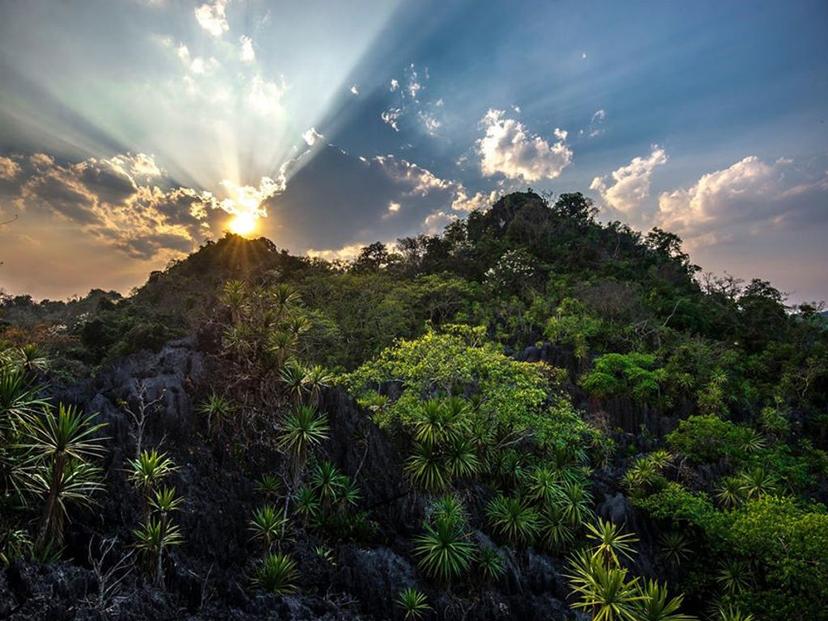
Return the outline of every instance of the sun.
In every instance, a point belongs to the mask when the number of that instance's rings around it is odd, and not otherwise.
[[[249,235],[255,231],[258,222],[258,218],[256,214],[247,212],[243,212],[234,215],[228,225],[231,232],[243,236]]]

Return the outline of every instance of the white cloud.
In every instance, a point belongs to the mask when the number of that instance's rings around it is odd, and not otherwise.
[[[230,29],[226,17],[226,6],[229,0],[215,0],[211,3],[205,3],[195,9],[195,17],[201,27],[214,37],[219,37]]]
[[[401,205],[400,203],[395,201],[391,201],[388,206],[388,211],[392,213],[395,213],[400,211]]]
[[[604,109],[598,109],[593,115],[591,119],[588,134],[590,138],[600,136],[604,131],[603,125],[606,118],[606,113]]]
[[[228,213],[236,215],[241,214],[250,214],[259,217],[267,217],[267,212],[264,203],[267,199],[284,190],[284,183],[282,179],[275,180],[269,177],[262,177],[258,187],[247,185],[241,185],[229,180],[223,180],[220,184],[228,195],[220,203],[220,207]]]
[[[500,173],[511,179],[520,178],[529,181],[557,178],[572,161],[572,151],[565,142],[567,133],[559,128],[554,131],[557,141],[551,144],[539,136],[530,134],[520,121],[506,118],[505,111],[490,109],[481,120],[485,133],[484,137],[477,141],[478,150],[481,157],[481,169],[485,177]]]
[[[355,84],[350,87],[350,92],[355,96],[359,95],[359,90],[358,85]]]
[[[798,222],[806,226],[815,221],[828,219],[825,207],[828,202],[828,170],[817,175],[800,170],[790,159],[780,159],[768,165],[753,154],[746,157],[727,168],[702,175],[697,182],[688,188],[662,193],[659,197],[659,209],[656,220],[658,225],[674,231],[690,240],[692,245],[699,246],[711,243],[728,236],[728,227],[734,227],[734,233],[756,232],[764,227],[781,226]]]
[[[393,79],[390,81],[390,85],[389,89],[392,93],[398,90],[400,85],[398,80],[397,79]]]
[[[443,211],[437,211],[430,214],[423,220],[423,232],[429,235],[436,235],[441,233],[448,224],[457,219],[456,215],[452,213],[447,213]]]
[[[442,123],[433,114],[422,111],[418,115],[426,131],[430,136],[434,136],[437,134],[437,130],[441,127]]]
[[[608,183],[606,177],[595,177],[589,188],[598,191],[605,202],[613,208],[628,215],[632,215],[649,196],[652,174],[655,168],[666,163],[668,159],[665,150],[654,145],[649,156],[633,158],[629,164],[621,167],[611,173],[612,182]]]
[[[319,140],[323,139],[325,137],[320,133],[313,127],[312,127],[302,134],[303,139],[307,145],[312,146]]]
[[[256,112],[263,115],[274,115],[279,114],[282,110],[281,103],[281,99],[287,88],[283,78],[280,83],[265,80],[261,76],[257,75],[252,80],[248,91],[247,100],[251,108]]]
[[[587,59],[587,54],[586,52],[582,52],[581,57],[583,59]]]
[[[250,63],[254,62],[256,57],[252,39],[248,36],[242,35],[240,38],[240,58],[242,62]]]
[[[333,249],[321,250],[310,248],[307,250],[306,255],[312,258],[319,258],[328,261],[349,261],[357,257],[362,249],[366,244],[360,243],[350,244],[338,249]]]
[[[398,107],[393,107],[386,110],[381,113],[381,120],[388,125],[398,132],[399,131],[399,127],[398,123],[399,119],[402,114],[402,109]]]

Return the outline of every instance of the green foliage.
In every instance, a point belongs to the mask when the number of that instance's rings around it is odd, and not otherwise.
[[[458,519],[457,512],[437,510],[424,524],[424,533],[414,538],[414,554],[417,558],[420,567],[427,575],[447,583],[459,577],[469,569],[474,553],[474,547],[470,540],[465,519]]]
[[[602,558],[604,562],[619,565],[621,556],[632,560],[634,551],[632,545],[639,540],[635,535],[628,533],[623,533],[618,525],[598,517],[596,524],[586,523],[586,539],[591,542],[593,556]]]
[[[573,604],[574,608],[589,611],[594,621],[635,621],[635,606],[646,599],[639,589],[638,578],[627,580],[628,570],[616,566],[604,564],[603,560],[591,554],[582,552],[572,557],[566,577],[574,594],[578,598]]]
[[[678,428],[666,436],[670,449],[697,463],[709,463],[724,458],[739,462],[745,460],[749,454],[761,448],[761,441],[757,441],[755,432],[747,427],[738,425],[711,415],[692,416],[685,420],[680,421]]]
[[[413,587],[408,587],[399,593],[395,603],[402,609],[405,621],[415,621],[423,618],[426,612],[431,609],[428,603],[427,597],[420,591]]]
[[[515,545],[530,545],[538,535],[540,517],[535,509],[518,498],[499,495],[489,503],[486,511],[488,519],[494,531],[504,537],[511,543]]]
[[[296,588],[296,581],[298,574],[296,563],[293,558],[286,554],[276,552],[267,554],[256,568],[253,579],[253,584],[262,589],[278,595],[283,595],[293,592]]]
[[[318,412],[313,406],[300,405],[284,418],[278,444],[280,449],[288,453],[292,460],[295,476],[299,474],[304,467],[309,453],[327,439],[329,434],[329,428],[326,415]]]
[[[663,369],[657,368],[655,355],[650,354],[635,352],[627,354],[613,353],[602,355],[595,359],[593,369],[586,374],[580,384],[592,395],[600,398],[617,397],[631,397],[642,402],[654,402],[660,394],[660,385],[665,375]]]
[[[290,522],[284,510],[280,510],[272,505],[265,505],[255,510],[249,526],[253,538],[262,542],[266,550],[270,550],[274,543],[279,544],[284,538]]]

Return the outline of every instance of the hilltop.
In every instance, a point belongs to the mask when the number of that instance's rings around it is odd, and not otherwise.
[[[822,311],[811,304],[792,309],[772,283],[703,275],[674,234],[656,228],[644,235],[618,222],[600,224],[588,198],[565,193],[553,201],[527,191],[508,195],[437,234],[402,239],[393,247],[372,243],[349,263],[292,256],[269,241],[228,235],[159,271],[128,296],[96,290],[78,301],[36,303],[24,296],[3,301],[0,319],[2,438],[3,503],[0,507],[0,614],[18,618],[226,619],[569,618],[602,611],[607,580],[625,586],[627,619],[683,619],[643,610],[663,599],[691,615],[725,619],[827,619],[823,604],[828,595],[828,332]],[[44,438],[36,423],[71,419],[57,404],[76,406],[76,421],[96,443],[71,461],[81,494],[64,491],[65,521],[43,509],[56,466],[47,450],[33,454],[31,437]],[[145,474],[161,458],[170,460],[162,474]]]

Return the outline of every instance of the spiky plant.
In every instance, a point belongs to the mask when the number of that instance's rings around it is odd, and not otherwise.
[[[315,520],[319,515],[321,510],[321,506],[319,498],[313,489],[303,485],[296,493],[294,500],[296,511],[302,518],[305,523],[307,524]]]
[[[586,524],[586,538],[592,542],[592,548],[593,556],[602,558],[606,562],[617,566],[620,565],[620,557],[633,558],[634,551],[633,544],[639,540],[635,535],[628,533],[623,533],[619,526],[609,521],[599,517],[595,524],[590,523]]]
[[[10,362],[0,365],[0,439],[6,443],[12,442],[21,422],[25,420],[30,420],[48,406],[48,402],[39,397],[40,387],[31,384],[22,368]]]
[[[732,595],[737,595],[749,591],[751,584],[751,574],[750,569],[745,562],[739,559],[726,559],[721,565],[716,575],[716,580],[725,594]]]
[[[563,492],[563,496],[559,505],[564,518],[568,521],[570,525],[577,528],[588,520],[592,515],[592,496],[587,490],[584,483],[573,481],[564,481],[561,486]]]
[[[457,479],[467,478],[476,474],[481,469],[481,464],[477,456],[474,444],[471,438],[465,437],[456,437],[447,442],[445,461],[446,469],[450,477]]]
[[[280,372],[280,379],[284,384],[288,394],[293,398],[296,403],[300,403],[306,391],[306,370],[296,359],[289,359]]]
[[[778,491],[779,483],[776,477],[760,465],[747,471],[738,476],[739,485],[745,499],[749,500],[772,494]]]
[[[298,575],[295,561],[287,554],[277,552],[267,554],[255,570],[253,581],[254,585],[265,590],[278,595],[290,593],[296,589],[295,581]]]
[[[446,494],[434,500],[429,507],[429,515],[432,521],[439,520],[445,520],[451,523],[459,525],[465,524],[467,519],[466,510],[462,502],[454,494]]]
[[[220,296],[221,303],[228,307],[231,313],[231,319],[234,324],[238,324],[247,308],[248,298],[248,289],[245,282],[237,280],[230,280],[225,283]]]
[[[348,477],[340,472],[338,468],[330,461],[322,461],[315,465],[311,479],[311,485],[318,495],[324,507],[329,507],[342,497],[345,490],[348,485],[349,481]]]
[[[745,494],[743,488],[743,482],[739,477],[725,477],[722,481],[716,492],[716,497],[723,508],[730,509],[740,506],[745,501]]]
[[[560,502],[563,496],[563,491],[561,487],[559,474],[556,469],[546,466],[539,466],[532,470],[529,474],[527,482],[527,494],[529,499],[547,506],[551,506],[555,503]]]
[[[668,531],[659,536],[659,541],[658,554],[665,562],[674,567],[678,567],[682,561],[690,557],[692,549],[688,540],[683,533],[676,531]]]
[[[400,592],[396,600],[397,605],[402,609],[405,621],[416,621],[423,618],[426,612],[431,609],[428,603],[425,594],[413,587],[409,587]]]
[[[312,403],[317,403],[322,390],[331,386],[334,380],[335,376],[320,365],[313,365],[306,370],[303,383]]]
[[[441,453],[433,444],[425,443],[415,443],[411,457],[407,461],[405,469],[415,486],[425,490],[433,492],[445,489],[448,485],[449,475]]]
[[[45,371],[49,368],[49,361],[46,355],[42,353],[39,347],[35,344],[30,343],[18,348],[15,353],[20,365],[24,371],[31,374]]]
[[[145,559],[153,574],[157,585],[162,586],[164,581],[163,563],[164,555],[166,550],[183,542],[183,538],[177,526],[162,516],[148,516],[133,533],[136,540],[134,545],[141,556]]]
[[[282,431],[279,438],[279,447],[291,456],[294,480],[298,480],[299,475],[304,467],[309,453],[328,438],[330,429],[325,415],[319,412],[313,407],[305,405],[299,405],[283,420]]]
[[[647,580],[641,587],[640,591],[644,598],[635,602],[634,607],[634,615],[635,621],[695,621],[695,617],[683,613],[679,610],[682,604],[684,596],[680,595],[670,598],[667,586],[653,580]]]
[[[129,477],[135,486],[144,492],[148,498],[155,486],[177,469],[174,463],[164,452],[160,452],[156,449],[142,451],[137,458],[129,461]]]
[[[13,562],[18,559],[27,557],[32,554],[33,543],[29,537],[28,533],[23,529],[9,528],[0,533],[0,567],[7,567]]]
[[[754,621],[754,615],[742,613],[738,608],[731,606],[721,607],[717,610],[717,615],[716,617],[717,621]]]
[[[218,428],[221,428],[224,422],[233,412],[235,408],[232,402],[223,396],[215,392],[211,392],[207,399],[199,406],[198,411],[207,417],[207,428],[208,434],[212,432],[214,422]]]
[[[529,544],[535,540],[539,530],[539,516],[537,511],[530,505],[519,498],[500,495],[492,500],[487,507],[486,511],[488,519],[494,531],[506,538],[509,542],[518,545]]]
[[[279,494],[282,487],[282,483],[279,477],[271,474],[264,474],[257,483],[256,486],[257,491],[268,497],[273,497]]]
[[[331,565],[335,566],[336,562],[333,551],[330,547],[323,545],[314,547],[314,552],[318,558]]]
[[[495,581],[505,574],[505,567],[503,559],[499,552],[495,549],[490,547],[485,547],[480,550],[478,561],[478,565],[483,576],[486,580]]]
[[[264,505],[255,511],[249,525],[249,529],[252,533],[252,538],[263,543],[266,550],[270,550],[274,543],[279,543],[284,537],[290,522],[284,510],[278,509],[272,505]]]
[[[154,490],[148,502],[150,510],[159,515],[163,516],[167,516],[173,512],[179,510],[183,502],[182,498],[178,497],[175,488],[170,486],[166,486],[158,490]]]
[[[462,526],[449,519],[437,517],[433,522],[426,522],[424,526],[425,532],[414,539],[414,553],[422,570],[429,575],[445,582],[449,582],[467,571],[474,555],[474,547],[468,540],[468,536]]]
[[[96,437],[106,424],[94,424],[94,415],[85,415],[75,407],[59,404],[57,413],[49,409],[41,415],[22,420],[20,449],[26,454],[23,470],[23,485],[28,491],[45,498],[36,541],[36,548],[42,548],[47,540],[62,542],[64,520],[67,514],[67,503],[87,505],[93,502],[92,495],[102,489],[100,468],[87,461],[103,457],[103,438]]]
[[[568,572],[565,576],[569,582],[573,593],[579,599],[573,604],[574,608],[586,610],[591,613],[593,621],[636,621],[635,608],[645,597],[639,589],[638,578],[627,580],[627,569],[606,565],[602,559],[583,549],[570,560]]]
[[[560,507],[552,505],[541,512],[539,521],[540,539],[547,548],[553,551],[559,551],[571,546],[575,539],[575,531],[565,518]]]
[[[443,444],[458,437],[465,424],[467,411],[465,406],[458,405],[457,401],[450,401],[443,399],[431,399],[422,404],[414,423],[414,436],[417,442],[433,447]]]

